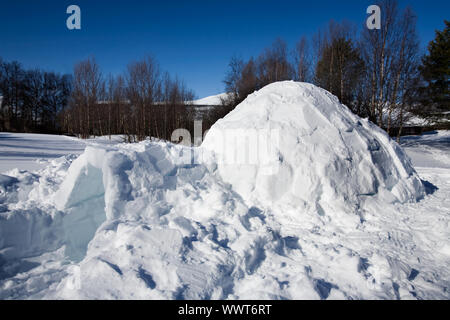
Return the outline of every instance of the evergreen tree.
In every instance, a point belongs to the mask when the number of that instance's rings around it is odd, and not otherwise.
[[[429,53],[422,59],[421,74],[426,84],[423,90],[423,99],[426,105],[430,106],[434,110],[438,112],[446,111],[450,111],[450,95],[449,91],[450,71],[450,21],[445,21],[446,26],[443,31],[436,31],[436,36],[434,40],[430,42],[428,49]]]

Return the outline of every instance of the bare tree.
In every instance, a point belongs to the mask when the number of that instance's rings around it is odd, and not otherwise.
[[[86,139],[90,134],[98,135],[107,134],[110,138],[114,134],[124,134],[128,143],[141,141],[149,137],[164,139],[170,139],[173,129],[190,126],[193,118],[187,106],[194,97],[193,92],[186,88],[185,83],[177,78],[172,79],[167,73],[161,76],[159,66],[153,58],[150,57],[130,64],[124,76],[120,75],[115,77],[111,75],[104,81],[97,65],[94,60],[88,60],[78,64],[75,68],[74,83],[69,110],[62,113],[61,120],[68,131],[79,134]]]
[[[99,67],[94,58],[90,58],[75,65],[72,97],[71,101],[78,114],[79,127],[82,138],[89,138],[92,132],[93,127],[92,124],[92,112],[100,99],[103,86],[102,74]]]
[[[244,100],[248,95],[261,88],[271,83],[279,81],[294,79],[296,73],[288,58],[288,51],[287,44],[281,39],[277,39],[271,46],[265,49],[263,53],[259,55],[257,59],[251,58],[246,62],[235,57],[232,58],[229,64],[229,69],[224,81],[226,89],[229,94],[228,98],[224,99],[223,105],[231,109]]]
[[[24,110],[26,115],[25,126],[26,127],[28,126],[37,127],[40,116],[44,113],[44,95],[46,90],[44,87],[44,74],[39,70],[33,70],[27,72],[25,77],[24,88],[27,92],[24,102]]]
[[[362,51],[366,62],[368,78],[371,84],[370,111],[370,117],[373,121],[377,121],[379,126],[383,126],[383,111],[388,101],[386,93],[391,71],[389,67],[395,54],[394,48],[396,24],[398,20],[398,6],[396,0],[383,0],[378,3],[382,13],[382,21],[380,30],[375,29],[371,30],[364,28],[362,35]]]
[[[274,82],[293,79],[294,70],[292,66],[289,62],[287,45],[285,41],[279,38],[274,41],[271,47],[265,49],[263,53],[257,58],[258,73],[259,87],[262,87],[266,85]]]
[[[244,61],[236,56],[231,58],[228,66],[229,70],[226,75],[224,81],[225,89],[228,94],[228,96],[224,104],[237,105],[239,98],[239,86],[242,76],[242,71],[244,67]]]
[[[302,82],[306,82],[310,80],[311,62],[311,58],[309,54],[309,50],[308,43],[306,37],[302,37],[297,43],[294,50],[294,55],[295,77],[296,80]]]
[[[127,79],[128,93],[128,98],[133,107],[134,114],[134,118],[136,125],[137,133],[137,137],[139,141],[143,140],[152,134],[150,127],[152,124],[151,114],[149,110],[153,107],[154,102],[157,102],[156,98],[161,94],[159,93],[161,84],[159,66],[152,57],[148,57],[141,61],[132,63],[128,67],[126,78]]]
[[[416,17],[411,8],[408,7],[404,12],[401,20],[399,24],[399,35],[398,42],[399,50],[395,50],[399,53],[395,57],[394,62],[392,67],[395,72],[394,82],[393,87],[394,87],[389,108],[387,132],[390,133],[392,122],[392,114],[394,109],[397,109],[397,114],[396,125],[399,127],[397,139],[399,140],[404,124],[405,109],[413,110],[415,102],[419,100],[418,94],[419,80],[420,77],[419,72],[420,59],[419,52],[419,43],[416,31]]]
[[[401,13],[396,0],[382,0],[377,4],[381,7],[382,17],[381,30],[363,30],[360,46],[366,66],[365,81],[364,85],[370,92],[367,103],[370,117],[372,121],[376,121],[380,127],[385,127],[390,134],[393,125],[403,126],[403,122],[405,103],[408,99],[405,95],[409,92],[411,93],[410,87],[415,82],[411,80],[417,73],[419,49],[416,30],[416,18],[411,9],[407,8]]]
[[[66,75],[62,76],[52,72],[45,72],[39,69],[31,70],[24,70],[18,62],[0,62],[0,94],[2,98],[1,126],[3,130],[8,130],[30,132],[42,132],[55,133],[60,131],[57,120],[59,114],[66,106],[68,97],[70,90],[70,78]]]

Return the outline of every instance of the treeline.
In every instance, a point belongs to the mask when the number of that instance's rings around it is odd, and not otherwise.
[[[33,70],[26,70],[17,62],[5,62],[0,59],[0,130],[5,131],[59,133],[59,114],[66,108],[71,90],[71,77],[68,75],[60,75],[52,72],[48,72],[37,69]]]
[[[236,57],[232,58],[224,81],[227,91],[231,94],[222,104],[233,107],[244,100],[249,94],[272,82],[286,80],[293,80],[313,83],[333,93],[356,114],[368,118],[391,133],[395,127],[397,135],[401,135],[403,126],[409,115],[416,114],[426,117],[442,115],[441,111],[449,111],[448,81],[449,77],[449,24],[446,20],[446,31],[437,33],[437,38],[429,47],[430,52],[426,57],[421,55],[416,28],[416,16],[410,8],[400,10],[396,1],[386,0],[378,3],[382,13],[381,30],[370,30],[365,27],[359,31],[352,23],[331,21],[326,29],[318,31],[311,39],[301,38],[293,49],[289,50],[286,43],[282,39],[278,39],[258,56],[246,60]],[[436,86],[436,78],[441,79]]]
[[[73,75],[61,75],[40,70],[26,70],[17,62],[4,62],[0,60],[0,131],[54,133],[74,135],[84,138],[108,135],[123,134],[128,142],[134,142],[144,140],[149,137],[170,140],[175,129],[185,128],[194,133],[194,109],[188,107],[195,95],[179,78],[173,78],[166,72],[161,71],[158,63],[151,56],[140,61],[130,63],[123,75],[111,75],[105,76],[93,57],[75,64]]]
[[[445,20],[445,30],[436,32],[436,39],[429,44],[427,55],[421,54],[416,28],[416,16],[410,8],[400,10],[395,0],[383,0],[377,4],[381,7],[382,19],[381,30],[359,29],[350,23],[331,21],[327,27],[319,31],[309,39],[302,37],[291,50],[282,39],[278,39],[260,54],[247,60],[236,57],[232,58],[224,81],[228,97],[221,108],[212,108],[203,118],[203,131],[207,129],[252,93],[273,82],[287,80],[311,82],[333,93],[356,114],[368,118],[392,134],[401,135],[405,121],[414,114],[437,119],[450,114],[449,78],[450,44],[450,23]],[[171,141],[174,130],[181,128],[188,129],[193,137],[194,128],[195,108],[189,105],[195,96],[183,82],[162,71],[154,58],[150,57],[129,64],[122,75],[104,75],[93,57],[75,65],[73,75],[63,75],[40,70],[26,70],[17,62],[5,62],[0,59],[0,131],[60,133],[83,137],[123,134],[128,142],[141,141],[150,136]]]
[[[62,112],[62,127],[65,132],[78,135],[85,139],[93,135],[98,136],[117,134],[124,134],[129,142],[141,141],[151,136],[169,141],[174,130],[180,128],[193,128],[193,117],[192,110],[188,108],[188,103],[194,99],[194,93],[186,87],[184,83],[177,78],[173,79],[167,72],[162,72],[157,62],[152,57],[129,64],[125,73],[121,75],[104,77],[99,66],[93,58],[79,63],[74,67],[73,86],[67,109]]]

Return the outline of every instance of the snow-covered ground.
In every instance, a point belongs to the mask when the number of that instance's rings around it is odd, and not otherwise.
[[[15,168],[32,171],[43,168],[47,165],[49,160],[61,157],[70,154],[79,154],[83,152],[85,148],[85,143],[68,137],[36,134],[4,133],[0,133],[0,174]]]
[[[450,135],[447,131],[403,139],[401,148],[374,125],[354,115],[327,92],[311,85],[291,82],[272,84],[255,93],[211,129],[201,147],[192,148],[160,142],[144,142],[137,144],[119,144],[91,141],[81,142],[71,138],[44,137],[65,149],[86,150],[80,155],[64,155],[69,152],[55,150],[54,154],[65,156],[49,160],[44,168],[34,171],[10,170],[0,177],[0,299],[341,299],[449,299],[450,294]],[[50,159],[49,150],[38,140],[30,146],[28,135],[9,135],[10,139],[17,137],[14,147]],[[7,148],[3,155],[8,159]]]
[[[423,168],[441,168],[450,169],[450,131],[435,131],[426,133],[421,136],[416,136],[402,137],[401,144],[411,158],[415,167],[420,169]]]
[[[99,144],[114,144],[122,141],[121,136],[112,136],[110,141],[108,137],[100,137],[87,140],[82,140],[66,136],[49,135],[41,134],[33,134],[11,133],[2,132],[0,135],[0,173],[4,173],[13,169],[33,171],[46,167],[50,161],[68,155],[78,155],[84,152],[86,144],[96,143]]]

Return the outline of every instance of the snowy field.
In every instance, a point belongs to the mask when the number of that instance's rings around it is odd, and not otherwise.
[[[119,137],[83,141],[67,137],[0,133],[0,246],[0,299],[450,299],[450,133],[443,131],[430,133],[419,137],[403,137],[400,147],[375,126],[353,114],[328,93],[311,85],[284,82],[271,85],[255,93],[211,129],[201,148],[191,148],[159,142],[144,142],[137,144],[122,144]],[[250,160],[251,150],[242,155],[243,145],[223,138],[243,128],[247,132],[262,132],[264,140],[273,142],[275,147],[265,149],[262,157],[244,164],[230,161],[230,155]],[[279,139],[271,140],[270,132],[280,134]]]
[[[112,136],[110,141],[108,137],[103,137],[86,140],[82,140],[75,138],[64,136],[37,134],[7,133],[0,133],[0,173],[4,173],[13,169],[33,171],[46,167],[52,160],[69,155],[78,155],[83,152],[87,144],[93,143],[100,144],[113,144],[121,142],[121,136]]]
[[[44,168],[51,159],[55,159],[70,154],[79,154],[83,152],[85,148],[85,143],[77,140],[66,137],[49,135],[31,134],[0,133],[0,174],[16,168],[31,171]]]

